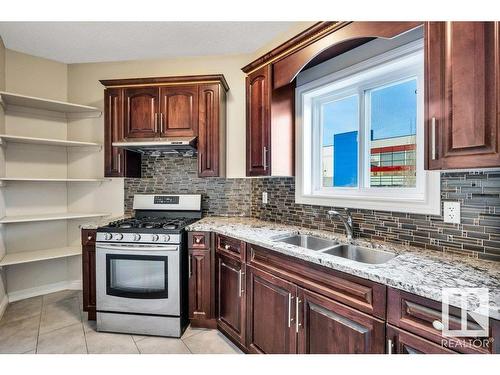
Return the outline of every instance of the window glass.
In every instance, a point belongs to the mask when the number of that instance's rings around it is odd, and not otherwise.
[[[416,160],[415,156],[416,144],[417,98],[417,79],[412,79],[373,89],[367,92],[369,103],[369,114],[370,134],[369,144],[371,165],[370,170],[370,187],[416,187]]]
[[[333,101],[325,103],[321,106],[321,130],[322,138],[321,142],[322,146],[321,158],[322,174],[322,187],[354,187],[358,186],[358,149],[359,109],[358,96],[355,95],[346,97]]]

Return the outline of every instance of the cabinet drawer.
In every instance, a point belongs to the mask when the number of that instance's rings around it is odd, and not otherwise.
[[[468,337],[444,337],[442,334],[442,303],[392,288],[389,288],[388,295],[388,306],[387,319],[388,323],[434,342],[446,348],[465,353],[497,353],[500,349],[499,336],[500,322],[490,319],[488,338]],[[460,329],[461,309],[450,307],[449,312],[449,321],[451,329]],[[480,329],[477,323],[470,319],[467,325],[472,329]]]
[[[81,241],[83,246],[94,245],[96,240],[96,230],[94,229],[82,229],[81,234]]]
[[[194,249],[209,249],[210,247],[210,232],[188,232],[188,247]]]
[[[245,242],[232,238],[218,234],[216,237],[216,250],[220,252],[227,253],[231,255],[237,256],[239,258],[244,261],[245,259]]]
[[[247,243],[246,263],[292,282],[301,287],[315,292],[374,316],[385,319],[386,311],[386,286],[364,279],[291,257],[279,254],[274,251]]]

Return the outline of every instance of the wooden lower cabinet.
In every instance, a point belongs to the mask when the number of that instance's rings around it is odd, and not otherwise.
[[[384,346],[385,330],[385,322],[313,292],[298,287],[297,311],[298,315],[297,325],[298,339],[298,353],[303,354],[383,354],[385,350]]]
[[[288,354],[296,352],[296,334],[294,305],[297,291],[295,285],[251,266],[247,266],[247,318],[246,347],[250,353]]]
[[[387,324],[387,353],[390,354],[457,354],[456,352],[425,339],[391,326]]]
[[[245,310],[246,301],[245,286],[244,282],[245,274],[244,264],[226,255],[218,253],[216,256],[216,316],[218,328],[222,330],[235,341],[241,345],[245,345]]]
[[[188,283],[189,305],[189,317],[193,326],[198,327],[216,327],[210,320],[212,319],[211,311],[212,299],[211,287],[212,283],[211,276],[211,254],[210,250],[189,249],[188,267],[189,279]]]
[[[83,229],[81,234],[82,236],[82,275],[83,287],[82,285],[83,293],[83,310],[88,313],[88,320],[96,320],[96,284],[95,263],[96,243],[95,245],[96,232],[95,230]]]

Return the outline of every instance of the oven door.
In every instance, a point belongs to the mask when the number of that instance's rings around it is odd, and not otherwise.
[[[117,312],[174,316],[180,315],[179,256],[179,249],[178,245],[113,244],[97,242],[96,247],[96,290],[97,298],[96,305],[98,311]]]

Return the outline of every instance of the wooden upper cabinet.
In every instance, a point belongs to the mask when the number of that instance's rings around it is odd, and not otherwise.
[[[124,88],[124,138],[153,138],[159,135],[158,120],[158,87]]]
[[[200,75],[168,77],[117,79],[100,81],[105,87],[105,123],[107,135],[105,148],[106,162],[106,177],[140,177],[141,154],[113,148],[112,143],[116,141],[146,141],[157,138],[194,137],[198,137],[198,177],[224,177],[226,170],[226,95],[229,87],[223,75]],[[127,171],[132,170],[132,174]]]
[[[427,22],[425,29],[426,79],[426,165],[428,169],[441,169],[491,167],[500,166],[500,123],[499,119],[500,101],[500,31],[498,22]]]
[[[298,335],[298,354],[383,354],[385,350],[385,322],[377,319],[318,294],[299,288],[297,303],[298,318],[296,328]]]
[[[247,140],[246,162],[247,166],[247,176],[267,176],[271,174],[270,162],[271,126],[271,66],[267,65],[246,76],[246,92]]]
[[[213,177],[222,176],[221,171],[225,171],[225,160],[226,156],[225,151],[225,144],[226,140],[225,133],[225,91],[221,90],[221,86],[216,84],[203,84],[198,87],[198,96],[199,100],[198,111],[198,175],[201,177]]]
[[[170,86],[160,88],[160,128],[160,135],[164,137],[183,136],[196,136],[198,133],[198,87],[195,85],[187,85],[185,86]]]
[[[122,175],[124,159],[123,156],[123,150],[112,146],[112,142],[119,141],[122,137],[123,92],[123,89],[106,89],[104,95],[104,102],[105,108],[104,112],[105,116],[104,139],[104,152],[105,177],[118,177]]]
[[[107,88],[104,94],[104,153],[104,177],[140,177],[141,173],[140,167],[141,161],[141,155],[112,146],[112,143],[123,139],[123,89],[119,88]]]

